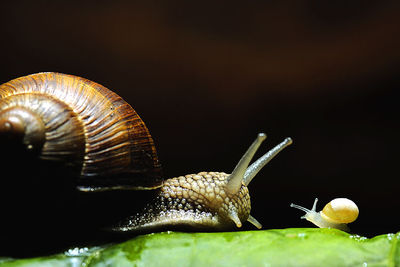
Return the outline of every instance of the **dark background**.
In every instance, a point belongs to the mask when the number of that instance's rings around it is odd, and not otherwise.
[[[116,92],[135,108],[147,125],[155,141],[165,176],[169,177],[206,170],[230,172],[259,131],[270,136],[260,150],[265,151],[290,135],[295,143],[272,161],[249,186],[252,199],[252,214],[265,228],[310,227],[314,225],[300,219],[302,212],[288,207],[291,202],[311,208],[314,198],[320,198],[319,210],[334,197],[348,197],[356,202],[360,210],[359,219],[350,226],[355,233],[367,236],[399,231],[399,190],[398,159],[400,128],[398,118],[400,50],[400,19],[397,1],[292,1],[260,1],[252,4],[236,3],[173,2],[157,3],[131,3],[127,1],[9,1],[0,4],[0,84],[23,75],[45,71],[53,71],[77,75],[97,82]]]

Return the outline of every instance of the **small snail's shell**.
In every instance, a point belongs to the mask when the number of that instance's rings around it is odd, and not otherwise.
[[[77,172],[79,187],[85,189],[131,187],[155,187],[161,185],[160,167],[153,141],[144,123],[133,109],[120,97],[106,88],[96,83],[79,77],[57,73],[39,73],[15,79],[0,86],[0,129],[3,133],[9,131],[13,136],[23,135],[23,142],[28,150],[38,150],[40,159],[52,161],[63,161]]]
[[[345,198],[337,198],[326,204],[321,212],[321,216],[326,220],[333,223],[343,223],[345,224],[350,223],[356,220],[358,216],[359,212],[357,205],[349,199]]]

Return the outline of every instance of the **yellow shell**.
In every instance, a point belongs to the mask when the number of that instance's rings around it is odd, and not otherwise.
[[[327,221],[334,223],[346,223],[344,224],[350,223],[356,220],[359,214],[359,210],[357,206],[354,202],[349,199],[345,198],[336,198],[327,204],[320,213],[323,218]]]

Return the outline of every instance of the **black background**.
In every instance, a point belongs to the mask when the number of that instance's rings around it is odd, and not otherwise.
[[[53,71],[77,75],[97,82],[116,92],[132,105],[146,123],[155,141],[165,176],[170,177],[207,170],[230,172],[259,131],[269,135],[260,150],[265,151],[290,135],[295,143],[283,152],[262,171],[249,187],[252,199],[252,214],[265,228],[314,227],[309,223],[300,219],[302,212],[288,207],[291,202],[311,208],[314,198],[320,198],[319,209],[335,197],[348,197],[356,202],[360,210],[359,220],[350,225],[354,233],[367,236],[399,231],[399,181],[398,166],[399,137],[398,105],[399,97],[400,21],[397,1],[323,1],[260,1],[256,4],[187,2],[143,3],[124,1],[9,1],[0,4],[0,84],[24,75],[45,71]]]

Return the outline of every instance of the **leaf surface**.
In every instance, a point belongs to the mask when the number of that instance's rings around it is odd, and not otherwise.
[[[275,230],[214,233],[192,233],[166,232],[139,236],[123,243],[112,245],[106,247],[80,248],[71,249],[65,253],[46,257],[19,260],[7,259],[0,260],[0,266],[122,266],[278,266],[400,266],[400,248],[399,243],[400,233],[381,235],[370,239],[345,233],[336,229],[302,228],[290,228]]]

